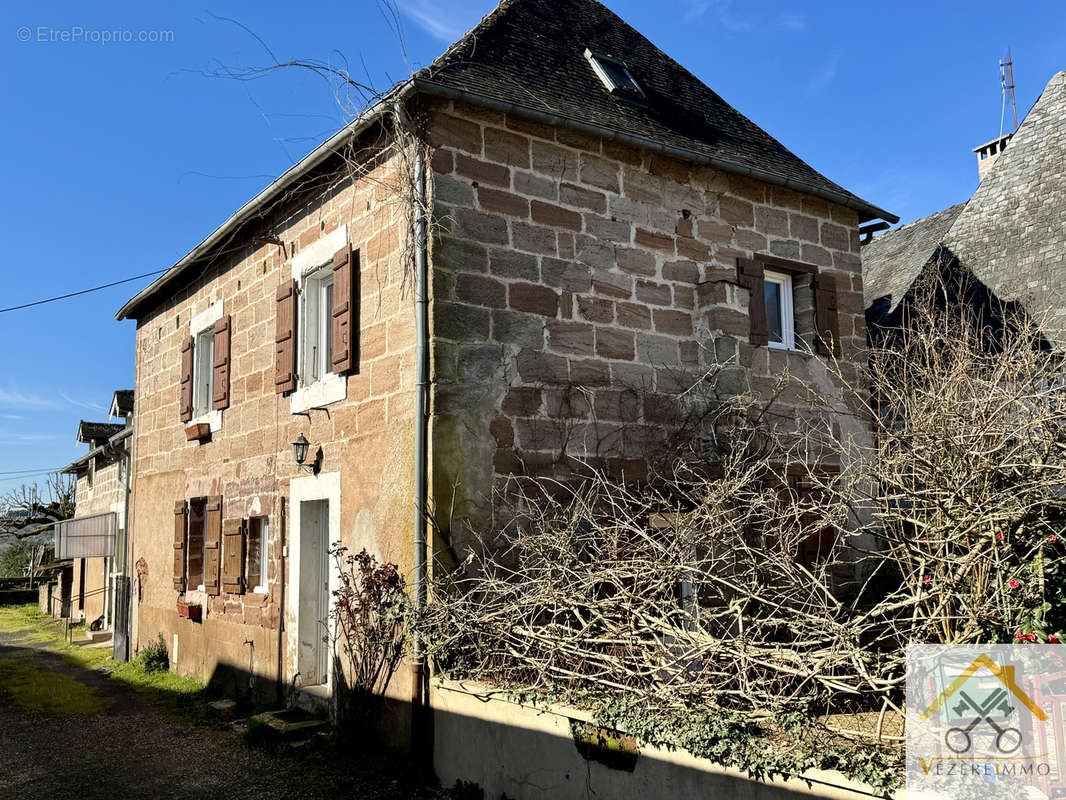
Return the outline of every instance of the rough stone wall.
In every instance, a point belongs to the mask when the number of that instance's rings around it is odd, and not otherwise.
[[[944,244],[1002,300],[1021,300],[1040,320],[1050,311],[1050,335],[1061,345],[1066,343],[1066,186],[1066,72],[1060,72],[1053,77],[1004,152],[988,172],[945,238]]]
[[[413,296],[404,270],[409,201],[398,194],[406,166],[394,152],[381,157],[355,180],[344,170],[315,178],[323,186],[310,201],[272,211],[257,234],[232,241],[218,260],[139,319],[137,331],[132,556],[137,647],[161,635],[170,649],[178,635],[177,670],[209,680],[222,666],[254,674],[258,680],[291,679],[292,663],[283,663],[286,646],[279,642],[282,605],[295,603],[292,586],[283,594],[288,567],[282,551],[293,509],[281,520],[282,499],[288,497],[290,480],[299,476],[291,444],[301,433],[323,452],[322,473],[341,473],[341,541],[357,552],[363,548],[409,572],[412,561],[410,546],[413,418]],[[360,344],[359,373],[347,378],[347,399],[301,415],[291,413],[290,398],[275,393],[275,296],[278,286],[291,275],[291,257],[346,223],[349,243],[361,253]],[[206,604],[202,624],[178,619],[173,578],[173,513],[175,501],[221,494],[224,520],[266,515],[270,518],[268,593],[205,595],[189,590],[183,599]],[[205,442],[187,441],[179,414],[180,350],[192,317],[220,299],[231,320],[230,406],[222,412],[222,427]]]
[[[562,475],[570,468],[564,455],[581,457],[630,480],[643,478],[646,455],[676,422],[676,397],[715,362],[732,364],[727,383],[734,389],[768,387],[785,368],[826,392],[837,391],[820,357],[749,345],[748,291],[736,285],[736,259],[762,253],[805,263],[837,276],[842,362],[849,369],[865,339],[856,212],[786,189],[581,134],[459,104],[439,104],[430,112],[434,208],[437,226],[433,242],[433,490],[438,520],[487,519],[489,489],[511,474]],[[810,300],[799,291],[801,317],[809,320]]]

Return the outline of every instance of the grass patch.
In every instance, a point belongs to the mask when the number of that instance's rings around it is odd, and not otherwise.
[[[183,677],[168,671],[149,671],[141,659],[124,663],[115,663],[108,676],[112,679],[123,682],[135,691],[152,695],[153,698],[164,711],[191,721],[206,720],[206,712],[204,711],[205,689],[204,685],[195,680]]]
[[[103,710],[104,704],[91,688],[73,678],[54,671],[17,662],[0,662],[0,691],[9,697],[16,705],[32,713],[59,715],[89,715],[98,713]]]
[[[98,670],[106,668],[112,662],[111,655],[113,651],[109,648],[70,647],[62,652],[63,661],[86,670]]]

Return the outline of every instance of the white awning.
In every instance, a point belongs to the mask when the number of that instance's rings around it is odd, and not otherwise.
[[[115,512],[108,512],[100,514],[66,520],[56,524],[56,557],[60,559],[108,557],[115,555],[117,524],[117,516]]]

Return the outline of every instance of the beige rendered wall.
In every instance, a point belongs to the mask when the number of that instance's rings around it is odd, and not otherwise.
[[[77,476],[75,497],[76,503],[75,517],[85,517],[112,511],[118,511],[118,528],[123,526],[122,512],[117,510],[124,505],[124,488],[119,479],[119,465],[116,459],[108,463],[98,461],[92,488],[90,488],[87,475],[84,471]],[[71,613],[74,618],[81,618],[88,624],[105,615],[105,592],[108,583],[107,560],[102,558],[74,559],[73,584],[71,599]],[[82,584],[82,561],[84,565],[85,580]],[[83,605],[79,599],[83,591],[85,596]]]
[[[396,562],[407,577],[411,570],[414,302],[404,256],[409,207],[397,194],[406,174],[403,159],[387,153],[364,165],[367,175],[353,179],[345,168],[315,179],[322,190],[267,215],[256,235],[234,242],[193,281],[171,291],[158,307],[141,313],[137,330],[135,427],[131,557],[136,648],[162,635],[178,673],[216,681],[241,694],[254,681],[254,692],[273,692],[277,679],[288,685],[296,671],[280,623],[291,615],[292,587],[287,585],[290,513],[282,513],[292,479],[310,474],[296,470],[291,443],[301,434],[323,451],[322,478],[340,473],[340,541],[356,551],[365,548],[382,560]],[[346,399],[300,415],[291,412],[290,398],[275,392],[275,296],[278,286],[291,276],[291,258],[345,225],[350,243],[361,254],[360,353],[358,374],[346,377]],[[173,512],[176,501],[211,495],[223,497],[223,520],[260,516],[270,517],[268,592],[210,596],[191,590],[180,596],[173,586]],[[187,441],[179,414],[180,348],[189,331],[190,318],[220,300],[232,323],[230,406],[222,412],[222,426],[205,443]],[[177,600],[205,604],[202,623],[178,619]],[[393,681],[396,691],[405,698],[410,681]]]

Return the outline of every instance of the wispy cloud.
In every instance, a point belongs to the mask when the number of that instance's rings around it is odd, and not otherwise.
[[[0,443],[11,444],[34,442],[54,441],[59,438],[56,434],[51,434],[14,433],[14,432],[0,431]]]
[[[820,94],[830,86],[837,75],[840,59],[840,53],[831,53],[814,71],[809,78],[807,86],[807,95],[812,96]]]
[[[781,27],[785,30],[798,33],[805,32],[808,28],[807,20],[803,14],[795,12],[785,12],[779,16],[778,21]]]
[[[106,414],[109,409],[105,406],[99,403],[95,403],[78,399],[70,396],[66,393],[60,392],[60,397],[71,406]]]
[[[457,10],[453,4],[437,2],[432,2],[428,0],[401,0],[398,4],[402,13],[409,18],[419,27],[432,36],[446,42],[452,42],[458,39],[466,32],[466,28],[456,24],[455,19]]]
[[[683,15],[684,21],[691,22],[701,18],[713,11],[719,23],[724,28],[731,31],[745,31],[754,28],[754,19],[739,16],[733,11],[731,0],[682,0],[685,10]]]
[[[9,408],[30,411],[39,411],[60,410],[68,407],[63,403],[59,402],[55,397],[25,391],[10,387],[0,387],[0,408]]]

